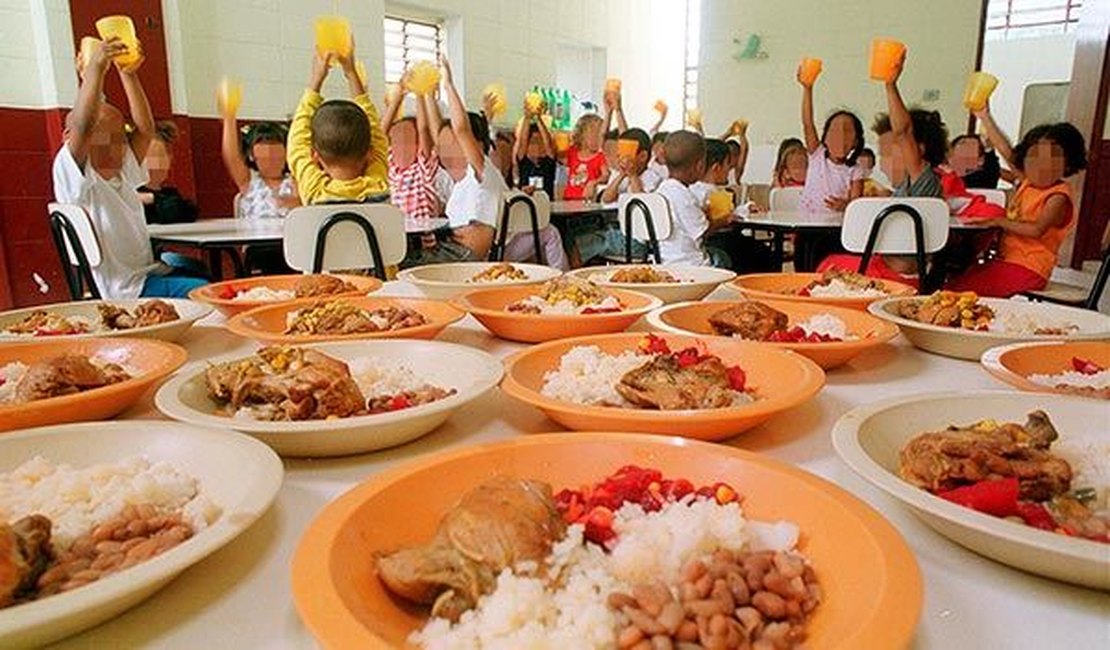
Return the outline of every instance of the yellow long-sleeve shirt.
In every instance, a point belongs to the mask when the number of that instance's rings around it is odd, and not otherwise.
[[[338,180],[330,177],[312,160],[311,125],[313,116],[323,101],[323,97],[317,92],[308,88],[302,96],[290,127],[287,146],[287,161],[303,204],[307,205],[331,201],[361,201],[369,197],[389,194],[388,175],[388,139],[380,125],[380,120],[376,108],[365,93],[352,99],[365,113],[369,121],[371,134],[371,152],[367,166],[362,175],[352,180]]]

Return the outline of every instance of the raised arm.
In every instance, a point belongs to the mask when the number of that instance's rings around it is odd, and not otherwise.
[[[418,102],[424,103],[427,113],[429,124],[429,130],[432,135],[434,144],[438,144],[439,136],[441,130],[444,124],[444,120],[440,111],[438,99],[435,92],[430,92],[425,95],[418,98]]]
[[[554,159],[556,156],[556,152],[553,139],[541,112],[536,117],[536,122],[541,138],[544,150],[544,155]]]
[[[618,131],[622,134],[628,130],[628,125],[623,112],[622,99],[622,94],[618,91],[614,93],[614,107],[613,111],[615,116]]]
[[[329,70],[334,55],[330,53],[322,56],[318,51],[313,54],[313,65],[308,86],[299,103],[290,126],[287,142],[287,162],[301,198],[305,204],[310,204],[322,190],[327,179],[313,159],[311,139],[311,121],[322,100],[320,90]]]
[[[812,83],[805,83],[802,78],[801,71],[801,67],[799,66],[797,78],[803,89],[801,114],[803,130],[806,148],[808,153],[813,153],[821,145],[814,121],[813,96],[813,88]]]
[[[381,125],[384,130],[388,131],[397,119],[404,101],[405,92],[403,89],[395,93],[387,93],[385,99],[385,110],[383,114]]]
[[[980,111],[974,113],[975,117],[983,123],[988,139],[997,153],[1010,167],[1016,173],[1018,169],[1015,160],[1013,148],[1009,138],[1002,132],[1000,128],[994,120],[989,108],[989,103]]]
[[[131,118],[134,123],[135,129],[130,138],[130,146],[137,161],[141,164],[145,157],[150,144],[155,135],[155,123],[147,97],[138,76],[138,71],[145,59],[140,49],[140,56],[136,62],[128,66],[116,66],[127,98]]]
[[[515,166],[517,160],[525,156],[527,145],[527,141],[529,133],[529,126],[531,123],[530,116],[527,107],[525,107],[523,116],[518,122],[515,129],[515,134],[512,152],[513,161]]]
[[[746,135],[746,132],[742,132],[739,136],[739,144],[740,150],[735,168],[736,172],[736,183],[742,182],[742,178],[746,169],[746,164],[749,156],[750,148],[750,143]]]
[[[452,128],[468,163],[474,171],[477,179],[482,182],[485,164],[485,153],[471,130],[469,117],[465,106],[454,84],[449,62],[444,56],[441,60]]]
[[[224,112],[221,107],[222,117],[221,154],[226,170],[240,192],[246,191],[250,178],[250,170],[245,160],[241,146],[241,139],[234,112]]]
[[[904,68],[905,53],[895,65],[891,80],[885,84],[889,115],[893,139],[900,152],[910,180],[916,179],[921,175],[928,164],[923,158],[914,136],[911,118],[898,89],[897,82]]]
[[[430,156],[434,148],[434,140],[429,128],[429,123],[427,105],[418,99],[415,112],[416,114],[417,138],[418,152],[427,159]]]
[[[657,106],[661,104],[661,110],[657,113],[660,115],[649,131],[649,135],[653,137],[660,131],[667,115],[668,109],[665,103],[657,102]]]
[[[106,42],[96,44],[91,48],[74,107],[66,117],[67,144],[71,154],[79,166],[83,167],[88,154],[89,138],[98,118],[102,100],[104,77],[112,58],[126,52],[127,48],[119,39],[113,38]]]

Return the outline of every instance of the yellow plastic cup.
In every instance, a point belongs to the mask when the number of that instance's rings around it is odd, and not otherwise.
[[[619,139],[617,143],[617,152],[618,158],[623,159],[633,160],[639,152],[639,141],[628,139]]]
[[[708,215],[710,219],[715,221],[724,219],[729,217],[733,211],[734,207],[733,203],[734,197],[732,193],[726,189],[717,189],[710,192],[708,196]]]
[[[870,59],[870,78],[879,81],[887,82],[892,81],[895,67],[906,49],[905,44],[897,40],[880,38],[872,40]]]
[[[342,57],[350,56],[352,46],[350,26],[347,18],[336,15],[323,15],[315,18],[315,34],[317,50],[322,54],[332,53]]]
[[[801,62],[801,66],[799,75],[802,82],[807,85],[812,85],[816,80],[822,71],[823,67],[823,61],[818,58],[803,58]]]
[[[537,92],[531,91],[525,94],[525,107],[528,112],[534,114],[539,113],[543,110],[544,102],[542,95]]]
[[[570,148],[571,142],[570,134],[564,131],[558,131],[552,134],[554,144],[557,152],[562,154]]]
[[[749,125],[748,121],[744,119],[737,119],[730,125],[730,136],[743,136],[746,132]]]
[[[662,114],[666,112],[668,108],[667,104],[661,99],[655,102],[653,106],[654,110]]]
[[[242,96],[242,86],[225,76],[221,80],[217,88],[217,101],[218,107],[222,115],[235,115],[241,104]]]
[[[426,95],[432,92],[439,84],[441,79],[441,75],[437,66],[433,63],[429,61],[419,61],[410,68],[408,80],[408,90],[418,95]]]
[[[687,125],[695,127],[700,126],[702,123],[703,116],[700,108],[691,108],[687,110]]]
[[[998,78],[986,72],[976,71],[969,76],[963,97],[963,104],[972,111],[982,110],[986,105],[989,99],[999,82]]]
[[[82,70],[89,65],[92,54],[92,49],[102,42],[100,39],[90,36],[86,36],[81,39],[78,60],[79,58],[79,66]]]
[[[483,88],[482,96],[492,96],[491,107],[494,117],[501,115],[506,111],[507,107],[506,90],[504,85],[500,83],[492,83]]]
[[[140,56],[137,37],[133,21],[129,16],[123,15],[104,16],[97,20],[95,24],[99,36],[105,41],[114,37],[119,38],[121,42],[127,46],[127,52],[116,59],[120,66],[128,66],[137,62]]]
[[[622,83],[620,79],[616,78],[609,78],[606,80],[605,91],[608,92],[613,92],[618,93],[621,91]]]

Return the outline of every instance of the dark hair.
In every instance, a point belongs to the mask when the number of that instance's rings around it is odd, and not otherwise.
[[[245,128],[243,134],[245,156],[249,168],[257,170],[257,165],[253,157],[253,147],[257,144],[286,144],[288,132],[286,125],[278,122],[257,122]]]
[[[971,140],[977,142],[980,155],[986,155],[987,150],[982,140],[977,134],[967,133],[958,136],[951,140],[950,147],[952,150],[960,143],[966,140]]]
[[[722,140],[713,138],[705,140],[705,156],[707,168],[717,164],[721,164],[726,162],[729,154],[729,149],[726,143]]]
[[[633,127],[625,131],[621,134],[619,139],[626,140],[635,140],[638,144],[638,152],[650,152],[651,146],[651,139],[647,132],[640,128]]]
[[[366,113],[354,102],[349,100],[329,100],[322,103],[313,116],[311,121],[312,145],[324,161],[359,161],[365,158],[371,148],[371,132],[369,120]]]
[[[843,116],[847,116],[850,120],[856,132],[856,137],[845,161],[848,167],[854,166],[859,153],[865,147],[864,136],[864,130],[861,120],[853,112],[842,109],[836,111],[829,115],[824,124],[820,138],[820,142],[824,143],[832,123],[837,117]]]
[[[468,112],[468,117],[472,133],[482,149],[483,153],[488,154],[493,147],[493,143],[491,139],[488,122],[482,113],[472,112]]]
[[[873,161],[876,160],[876,154],[872,149],[868,147],[864,147],[857,156],[857,160],[863,157],[870,157]]]
[[[1018,144],[1014,148],[1014,163],[1019,170],[1023,169],[1026,156],[1029,150],[1039,141],[1046,140],[1058,146],[1063,150],[1065,158],[1065,165],[1064,178],[1068,177],[1086,168],[1087,164],[1085,139],[1078,129],[1066,122],[1040,125],[1027,132]]]
[[[790,137],[781,141],[778,149],[774,171],[775,180],[780,180],[780,176],[786,167],[786,160],[790,153],[796,151],[800,151],[803,153],[807,153],[805,145],[801,139],[794,137]]]
[[[913,108],[908,110],[911,121],[912,136],[915,142],[923,147],[922,158],[932,166],[942,165],[947,158],[948,148],[948,131],[939,112],[926,110],[918,108]],[[876,117],[871,130],[877,135],[881,136],[893,130],[889,115],[885,113],[880,113]]]
[[[171,144],[177,137],[179,132],[177,125],[173,121],[167,120],[160,120],[155,123],[155,131],[156,137],[167,144]]]
[[[731,155],[739,155],[741,148],[740,143],[736,140],[731,138],[724,141]]]
[[[653,137],[652,135],[651,144],[653,147],[658,144],[663,144],[668,136],[668,132],[662,131],[658,131]]]
[[[605,133],[604,138],[605,141],[614,141],[620,139],[620,134],[618,130],[614,128],[615,129],[611,129]]]
[[[664,144],[665,149],[664,157],[669,170],[682,170],[687,169],[704,160],[706,148],[705,139],[699,134],[693,131],[681,130],[668,135]]]

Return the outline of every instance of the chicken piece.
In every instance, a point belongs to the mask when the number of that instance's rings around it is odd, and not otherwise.
[[[715,313],[709,317],[709,324],[718,335],[738,337],[749,340],[764,341],[774,332],[787,330],[789,316],[760,302],[748,301]]]
[[[125,330],[156,325],[177,320],[181,317],[173,305],[159,299],[154,299],[138,305],[133,314],[125,308],[114,305],[103,303],[97,305],[103,325],[107,328],[113,330]]]
[[[398,330],[421,325],[427,322],[423,315],[411,309],[391,306],[368,311],[343,302],[318,302],[298,313],[286,329],[285,334],[316,334],[339,335]]]
[[[326,296],[359,291],[356,287],[352,284],[332,275],[320,274],[302,276],[294,285],[295,298],[308,298]]]
[[[26,402],[76,393],[131,379],[130,375],[118,365],[109,363],[99,365],[92,363],[88,357],[80,355],[64,355],[38,362],[30,366],[17,385],[15,390],[17,402]]]
[[[708,357],[686,366],[681,366],[672,355],[658,355],[642,366],[626,373],[616,386],[616,390],[627,400],[638,407],[666,410],[708,409],[732,406],[737,395],[731,388],[726,367],[718,357]]]
[[[525,272],[508,263],[499,263],[493,265],[471,277],[467,282],[476,283],[520,280],[526,280],[528,276]]]
[[[935,493],[986,480],[1015,477],[1019,480],[1021,499],[1044,501],[1069,491],[1072,474],[1068,461],[1049,453],[1049,445],[1059,437],[1046,414],[1041,411],[1031,412],[1024,426],[1013,423],[998,423],[988,420],[964,427],[950,427],[943,431],[921,433],[905,445],[900,454],[900,474],[908,482]]]
[[[42,310],[35,310],[22,320],[7,328],[7,332],[14,334],[49,335],[70,335],[86,333],[90,330],[84,323],[71,321],[63,316]]]
[[[609,277],[609,281],[615,283],[629,283],[642,284],[665,283],[675,283],[679,280],[667,271],[659,270],[653,268],[649,266],[637,266],[617,270]]]
[[[53,550],[50,542],[52,523],[48,518],[40,515],[32,515],[16,521],[10,525],[0,522],[0,609],[10,606],[31,595],[39,577],[46,569],[53,556]]]
[[[538,567],[550,553],[552,545],[565,535],[565,524],[556,507],[549,484],[535,481],[498,477],[489,480],[468,492],[442,519],[435,536],[428,544],[377,556],[377,574],[388,590],[401,597],[420,604],[432,604],[432,615],[455,621],[466,611],[473,608],[481,596],[495,589],[497,575],[506,568],[533,561]]]
[[[993,310],[988,306],[978,302],[978,296],[972,292],[962,292],[940,291],[923,300],[905,300],[898,304],[897,311],[900,316],[923,323],[947,327],[959,327],[964,329],[977,330],[987,329],[994,317]]]

